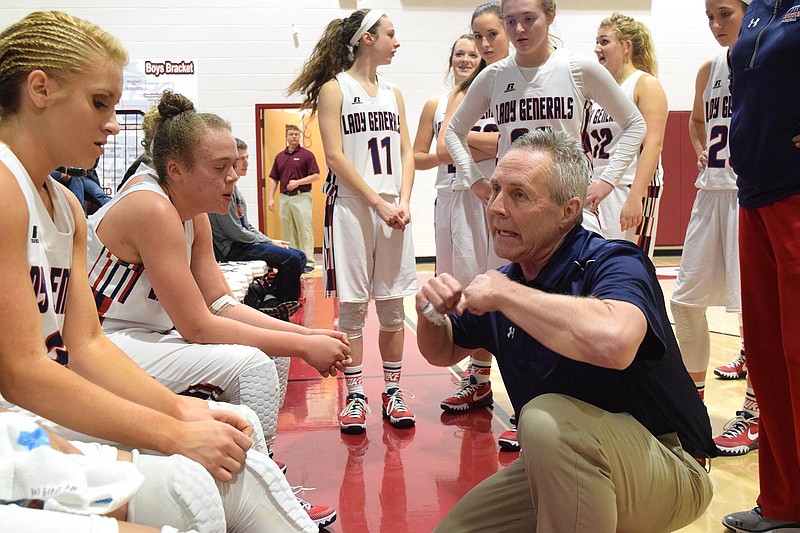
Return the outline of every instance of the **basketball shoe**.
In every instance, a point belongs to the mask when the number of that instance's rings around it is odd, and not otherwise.
[[[300,498],[297,498],[299,504],[306,512],[314,523],[320,528],[325,527],[333,523],[337,517],[337,513],[333,507],[312,504]]]
[[[763,516],[760,506],[756,506],[755,508],[749,511],[736,512],[726,515],[722,520],[722,524],[729,529],[741,533],[785,532],[788,533],[795,533],[800,532],[800,522],[793,522],[771,519]]]
[[[488,407],[493,405],[493,396],[490,381],[482,384],[477,384],[474,376],[470,376],[468,383],[451,396],[442,400],[440,405],[443,410],[447,412],[459,412],[481,407]]]
[[[517,439],[517,423],[516,414],[510,418],[511,428],[503,432],[497,440],[502,451],[509,451],[511,452],[520,451],[520,446]]]
[[[714,374],[721,379],[726,380],[732,380],[744,378],[747,374],[745,351],[741,350],[738,356],[730,362],[724,365],[714,368]]]
[[[352,393],[347,396],[348,403],[339,415],[340,430],[344,433],[349,434],[357,434],[364,433],[366,429],[366,414],[370,412],[366,396],[358,393]]]
[[[387,392],[382,393],[382,410],[383,416],[393,427],[400,428],[409,428],[415,425],[415,414],[409,410],[405,403],[401,389],[391,389]]]
[[[758,448],[759,423],[759,419],[743,411],[737,411],[736,417],[729,421],[726,425],[722,434],[713,439],[720,455],[727,456],[734,456],[743,455]]]

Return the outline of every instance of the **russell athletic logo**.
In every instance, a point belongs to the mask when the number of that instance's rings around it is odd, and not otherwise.
[[[515,332],[516,331],[514,327],[512,326],[510,326],[508,330],[507,337],[507,338],[512,339],[514,338]]]
[[[504,92],[505,93],[513,92],[515,89],[514,83],[509,83],[507,86],[507,87]]]
[[[356,96],[355,96],[352,103],[355,104],[360,104],[362,103],[360,97]]]
[[[716,80],[714,84],[713,89],[716,89],[721,88],[721,80]]]

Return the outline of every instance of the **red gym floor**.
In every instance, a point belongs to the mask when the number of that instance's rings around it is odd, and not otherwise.
[[[371,306],[364,334],[364,388],[371,402],[372,412],[368,418],[366,435],[344,435],[339,431],[337,416],[344,404],[347,389],[341,377],[325,379],[299,359],[293,359],[285,404],[280,415],[274,456],[288,465],[287,479],[291,485],[316,488],[299,493],[299,497],[315,503],[334,506],[338,512],[338,519],[328,530],[349,533],[395,532],[424,533],[432,530],[460,497],[480,481],[517,458],[519,453],[499,452],[497,437],[505,428],[509,414],[496,405],[494,410],[482,409],[464,414],[445,414],[439,407],[440,400],[456,391],[456,373],[446,368],[433,367],[426,362],[417,349],[413,311],[407,318],[405,347],[401,386],[416,397],[406,396],[409,407],[417,416],[416,427],[404,430],[393,428],[382,420],[380,394],[384,389],[381,363],[377,348],[377,322]],[[305,304],[292,320],[311,327],[333,328],[334,300],[323,298],[321,277],[309,277],[303,279]],[[430,274],[420,273],[420,283]]]

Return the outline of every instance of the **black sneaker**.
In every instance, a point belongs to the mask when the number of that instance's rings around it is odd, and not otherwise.
[[[259,311],[280,320],[288,321],[290,317],[298,311],[301,305],[298,301],[282,301],[275,297],[271,296],[264,299],[258,308]]]

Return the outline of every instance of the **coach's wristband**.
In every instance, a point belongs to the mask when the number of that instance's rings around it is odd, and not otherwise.
[[[437,326],[441,327],[447,325],[447,317],[441,313],[436,310],[432,303],[428,302],[424,307],[422,311],[422,315],[430,322]]]

